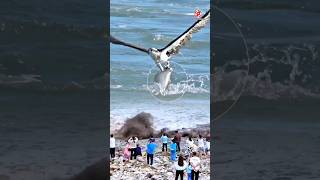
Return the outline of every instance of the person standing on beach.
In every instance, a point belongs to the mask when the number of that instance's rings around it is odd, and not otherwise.
[[[194,180],[198,180],[199,178],[200,169],[201,161],[199,157],[198,157],[196,152],[193,152],[192,157],[190,159],[190,163],[192,167],[191,175],[191,179]]]
[[[192,169],[192,165],[191,167],[190,161],[187,168],[187,170],[188,180],[192,180],[191,177]]]
[[[110,152],[111,158],[115,158],[115,139],[112,133],[110,136]]]
[[[142,152],[141,148],[139,144],[137,144],[135,152],[135,156],[142,156]]]
[[[210,153],[210,140],[209,142],[206,138],[205,140],[205,151],[206,155],[209,155]]]
[[[129,160],[130,156],[130,150],[129,152],[130,147],[129,143],[127,143],[123,151],[123,160],[124,162],[128,160]]]
[[[166,134],[165,133],[161,136],[162,146],[162,151],[163,153],[165,148],[165,152],[167,152],[167,148],[168,138]]]
[[[178,179],[180,175],[180,180],[183,180],[184,172],[186,169],[188,165],[186,161],[184,161],[184,159],[182,155],[179,155],[178,161],[174,163],[174,165],[176,172],[175,180],[179,180]]]
[[[157,144],[156,144],[154,139],[152,139],[147,145],[146,152],[147,150],[147,164],[149,164],[149,159],[150,161],[150,165],[153,165],[153,160],[154,154],[156,150],[157,146]]]
[[[176,159],[177,144],[174,142],[177,140],[173,139],[172,138],[172,142],[170,146],[170,156],[172,161],[175,161]]]
[[[205,141],[201,135],[199,135],[199,137],[197,141],[198,141],[198,148],[199,146],[198,150],[201,152],[205,152],[205,143],[204,145]]]
[[[195,145],[194,146],[194,141],[192,140],[192,136],[189,136],[188,140],[186,141],[187,149],[187,153],[189,157],[193,151],[193,149]]]
[[[175,131],[176,135],[175,133],[174,139],[175,137],[175,142],[177,145],[177,151],[180,152],[180,148],[181,136],[179,132],[180,131]]]
[[[133,158],[134,156],[134,159],[136,159],[136,155],[135,153],[138,140],[138,138],[136,137],[132,137],[128,140],[129,146],[129,151],[131,152],[130,159],[131,161]]]

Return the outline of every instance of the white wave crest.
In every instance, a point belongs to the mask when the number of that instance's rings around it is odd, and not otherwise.
[[[110,85],[110,89],[119,89],[123,87],[122,85]]]

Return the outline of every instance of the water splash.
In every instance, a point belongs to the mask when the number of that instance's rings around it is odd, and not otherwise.
[[[231,64],[236,67],[240,68],[241,63],[233,63],[237,61],[231,61],[222,66],[217,68],[217,73],[214,85],[215,86],[213,94],[216,101],[235,100],[237,95],[239,92],[239,87],[244,86],[244,91],[243,95],[260,97],[266,99],[292,98],[311,97],[320,98],[320,82],[318,79],[320,71],[319,46],[310,44],[292,44],[288,45],[262,44],[255,44],[251,46],[250,51],[251,58],[249,63],[250,69],[249,75],[247,77],[243,76],[245,74],[241,70],[229,71],[226,71]],[[242,75],[242,79],[238,77]]]

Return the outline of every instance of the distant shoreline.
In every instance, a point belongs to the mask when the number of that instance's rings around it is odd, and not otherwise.
[[[154,130],[153,137],[157,138],[161,137],[162,133],[166,133],[170,136],[175,134],[176,131],[180,131],[178,132],[184,137],[190,136],[191,135],[192,137],[196,137],[200,134],[205,137],[210,136],[210,124],[206,124],[202,125],[197,125],[197,127],[191,128],[184,128],[172,129],[164,128],[160,130]],[[119,135],[119,129],[115,130],[110,130],[110,133],[115,135],[116,138],[123,139],[127,139],[127,137],[123,137],[120,133]],[[137,137],[140,139],[149,139],[147,138]]]

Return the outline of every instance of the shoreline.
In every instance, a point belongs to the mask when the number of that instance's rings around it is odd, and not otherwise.
[[[181,127],[183,128],[170,129],[166,127],[159,130],[156,130],[152,124],[153,124],[152,120],[150,120],[152,116],[151,114],[145,113],[143,112],[138,114],[134,117],[130,119],[128,119],[121,125],[119,125],[119,128],[115,129],[110,128],[110,134],[114,134],[115,137],[119,139],[126,139],[132,135],[136,136],[140,139],[146,139],[150,136],[157,138],[161,137],[162,132],[163,133],[168,133],[166,134],[171,135],[175,134],[175,131],[179,131],[183,138],[184,137],[191,135],[192,137],[196,137],[199,134],[207,138],[210,138],[210,125],[209,123],[205,124],[197,124],[196,127],[188,128]],[[145,136],[145,134],[139,133],[135,133],[128,136],[126,132],[124,131],[128,131],[129,128],[131,134],[132,133],[133,133],[131,129],[133,129],[139,131],[149,131],[149,136]]]

